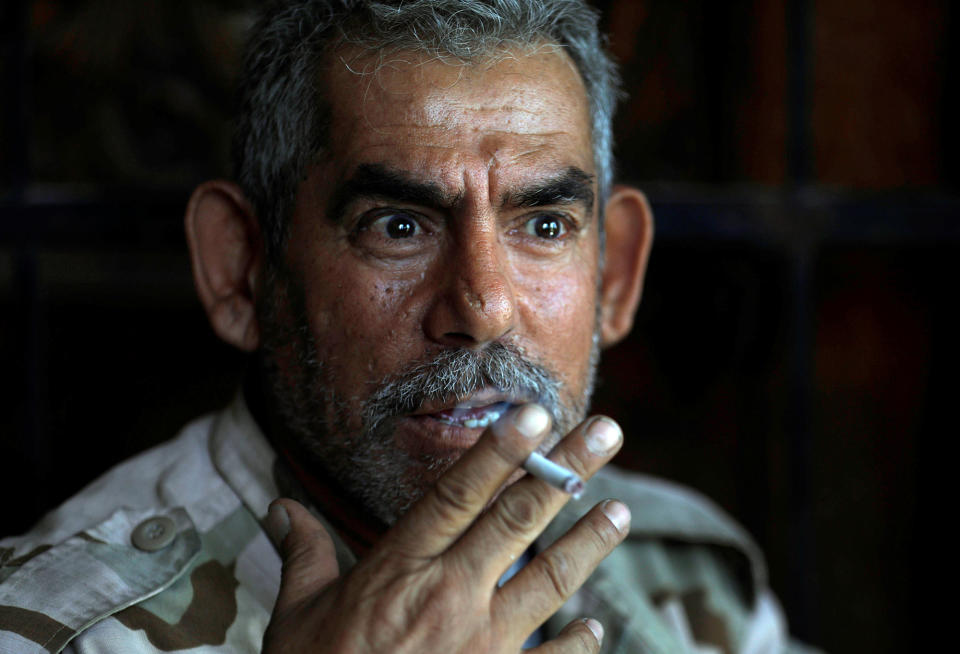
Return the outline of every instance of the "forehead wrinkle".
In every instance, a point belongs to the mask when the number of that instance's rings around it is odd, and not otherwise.
[[[469,126],[469,132],[487,135],[506,136],[521,136],[531,138],[541,138],[546,139],[564,136],[569,133],[561,130],[539,131],[526,131],[513,129],[491,128],[483,126]],[[380,133],[388,129],[421,129],[445,133],[454,133],[458,130],[453,129],[446,123],[417,123],[410,121],[405,121],[381,125],[377,132]],[[549,147],[550,143],[545,141],[537,145],[534,149]],[[459,147],[460,143],[456,143],[446,147]],[[416,145],[430,145],[422,142]]]
[[[545,148],[547,144],[541,144],[543,145],[526,150],[512,154],[513,158],[520,159],[535,156],[541,153]]]
[[[487,79],[470,71],[483,71],[483,66],[459,66],[448,76],[432,57],[418,61],[395,56],[386,58],[377,74],[357,76],[354,70],[339,71],[339,76],[353,87],[351,104],[358,110],[339,114],[349,125],[350,138],[343,138],[346,160],[391,162],[422,180],[425,174],[442,184],[446,179],[447,195],[456,194],[471,202],[486,197],[485,203],[498,204],[504,184],[513,186],[518,177],[538,177],[557,166],[575,166],[590,172],[594,166],[588,121],[583,120],[586,108],[578,74],[565,81],[562,76],[542,94],[544,79],[541,70],[554,76],[556,66],[548,61],[528,70],[504,69],[518,84],[500,74],[497,93],[491,93]],[[558,53],[570,71],[576,71],[561,49]],[[465,176],[465,165],[474,172]],[[557,93],[566,90],[561,99]]]
[[[378,131],[393,129],[407,130],[411,129],[440,130],[448,132],[458,131],[451,124],[456,118],[451,116],[452,112],[445,112],[444,115],[435,118],[429,117],[410,116],[403,119],[388,122],[383,120],[379,120]],[[474,124],[468,125],[461,123],[456,128],[466,127],[472,132],[481,132],[495,134],[511,134],[553,136],[563,135],[568,133],[561,130],[538,131],[530,129],[524,130],[515,128],[509,129],[480,124]],[[470,112],[469,116],[474,117],[481,112]],[[537,112],[525,112],[532,116],[538,116]],[[441,112],[429,112],[438,114]],[[365,114],[369,120],[369,114]],[[466,111],[463,115],[468,115]]]
[[[499,129],[484,129],[484,133],[497,134],[504,134],[508,135],[517,134],[521,134],[529,136],[536,136],[549,137],[562,136],[567,134],[567,132],[560,130],[532,132],[517,132],[513,130]],[[545,142],[544,145],[548,145]]]
[[[504,131],[495,124],[505,116],[512,121],[527,123],[529,117],[540,123],[547,111],[552,108],[541,102],[532,107],[511,102],[499,104],[480,104],[469,99],[451,98],[449,94],[438,93],[427,96],[420,107],[412,107],[412,112],[402,119],[391,123],[395,125],[436,126],[448,127],[452,124],[466,125],[471,124],[476,128],[492,131]]]

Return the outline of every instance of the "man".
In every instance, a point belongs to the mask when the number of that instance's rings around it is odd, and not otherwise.
[[[781,617],[765,585],[762,559],[744,532],[701,498],[665,483],[598,470],[619,450],[623,434],[610,418],[586,416],[599,349],[628,333],[638,301],[652,236],[651,212],[638,190],[613,186],[610,127],[616,75],[601,47],[594,14],[578,0],[371,3],[305,1],[276,4],[255,28],[246,62],[235,148],[237,183],[214,180],[197,188],[187,208],[186,225],[198,293],[218,336],[255,357],[244,391],[229,409],[188,426],[177,439],[117,467],[43,520],[31,534],[3,542],[0,584],[0,652],[145,652],[176,651],[353,652],[516,652],[527,642],[542,652],[780,652],[788,646]],[[590,481],[586,496],[577,501],[520,468],[535,449]]]

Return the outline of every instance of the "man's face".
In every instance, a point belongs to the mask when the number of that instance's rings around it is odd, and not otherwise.
[[[375,67],[371,58],[334,57],[323,83],[333,101],[330,146],[300,185],[289,233],[286,268],[269,282],[260,313],[272,394],[287,428],[332,478],[384,520],[393,521],[479,436],[486,424],[512,404],[538,399],[554,412],[558,436],[573,427],[586,410],[595,359],[599,240],[589,116],[584,87],[570,60],[556,49],[543,48],[462,67],[404,52]]]

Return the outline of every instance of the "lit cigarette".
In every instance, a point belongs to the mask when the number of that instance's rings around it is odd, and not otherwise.
[[[536,477],[545,481],[549,484],[569,494],[575,499],[579,499],[584,489],[584,482],[572,471],[553,462],[536,452],[532,452],[523,464],[525,470]]]

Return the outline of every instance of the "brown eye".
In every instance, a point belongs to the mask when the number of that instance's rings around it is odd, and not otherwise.
[[[544,214],[530,219],[526,224],[526,230],[529,234],[546,239],[556,239],[565,234],[566,230],[564,223],[560,219],[555,216]]]
[[[408,218],[400,216],[394,216],[387,222],[387,233],[392,238],[404,238],[414,235],[416,228],[416,224]]]
[[[418,223],[408,214],[399,212],[397,213],[391,213],[380,216],[375,222],[370,225],[370,229],[377,229],[382,231],[389,239],[402,239],[409,238],[417,234],[419,227]]]

